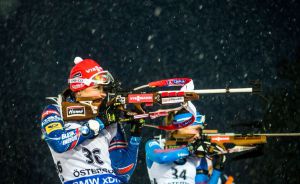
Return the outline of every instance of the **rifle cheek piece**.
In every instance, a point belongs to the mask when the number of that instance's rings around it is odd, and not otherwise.
[[[98,115],[99,106],[102,104],[97,101],[94,104],[93,99],[86,100],[85,101],[71,102],[63,101],[61,104],[60,103],[64,122],[65,121],[75,121],[86,120],[94,118]]]

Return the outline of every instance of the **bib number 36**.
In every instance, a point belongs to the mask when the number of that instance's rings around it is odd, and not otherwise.
[[[83,152],[85,157],[87,158],[86,161],[89,164],[97,163],[101,165],[104,163],[100,158],[100,153],[101,153],[100,149],[96,149],[98,148],[92,150],[92,151],[84,147],[82,148],[82,152]]]

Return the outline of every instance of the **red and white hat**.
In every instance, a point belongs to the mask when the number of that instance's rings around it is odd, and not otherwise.
[[[72,91],[75,92],[79,91],[91,86],[96,85],[107,85],[112,82],[114,81],[114,80],[111,74],[107,71],[103,70],[97,62],[91,59],[83,59],[77,56],[74,60],[75,65],[72,69],[69,76],[68,82]]]

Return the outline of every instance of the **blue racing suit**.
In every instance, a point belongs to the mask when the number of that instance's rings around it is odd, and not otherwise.
[[[146,148],[146,162],[149,176],[152,184],[169,183],[181,183],[186,184],[190,183],[203,184],[209,183],[210,184],[216,184],[221,174],[221,172],[217,170],[213,170],[212,174],[209,178],[208,173],[208,166],[206,158],[200,158],[191,155],[187,147],[182,147],[174,149],[163,149],[156,140],[151,140],[146,143],[145,150]]]

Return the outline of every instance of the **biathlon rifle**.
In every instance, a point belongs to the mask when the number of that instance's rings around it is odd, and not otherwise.
[[[259,81],[251,81],[252,86],[248,88],[235,88],[213,89],[207,89],[195,90],[194,87],[193,80],[189,78],[170,78],[172,79],[167,79],[151,82],[145,85],[134,88],[131,92],[121,92],[117,90],[109,93],[108,94],[107,104],[105,108],[105,115],[109,122],[129,122],[133,120],[146,119],[154,119],[160,117],[168,117],[171,113],[175,114],[179,111],[184,109],[190,112],[193,115],[188,119],[182,122],[176,124],[172,123],[165,125],[162,125],[166,123],[161,123],[161,125],[145,124],[143,125],[145,126],[163,130],[174,130],[185,127],[193,123],[196,117],[196,109],[190,101],[199,100],[201,95],[210,94],[221,94],[244,93],[259,93],[261,90],[261,85]],[[155,111],[147,112],[146,107],[157,105],[162,107],[178,105],[174,108],[160,108]],[[164,88],[167,87],[181,87],[180,90],[171,90],[155,91],[154,88]],[[118,116],[118,111],[122,111],[125,115],[124,117]],[[127,107],[132,104],[136,110],[132,111]],[[150,88],[152,91],[148,92]]]
[[[174,130],[185,127],[191,124],[195,121],[197,114],[195,106],[191,102],[200,99],[200,95],[211,94],[253,93],[259,93],[261,90],[261,86],[259,81],[252,81],[251,83],[252,87],[246,88],[236,88],[210,89],[194,90],[193,80],[189,78],[171,78],[173,79],[168,79],[151,82],[145,85],[135,88],[130,91],[123,91],[117,83],[105,87],[107,87],[106,91],[108,91],[107,97],[105,100],[88,97],[81,97],[71,101],[65,100],[68,98],[74,96],[70,90],[65,90],[62,94],[57,97],[48,97],[48,99],[54,100],[60,107],[64,121],[77,121],[86,120],[97,117],[103,120],[108,125],[115,122],[125,123],[128,122],[140,122],[145,126],[167,131]],[[172,122],[172,115],[184,110],[189,112],[193,115],[191,117],[181,122]],[[158,124],[145,124],[145,119],[155,119],[160,117],[164,117],[166,121],[169,117],[170,120]],[[168,88],[170,87],[180,87],[180,90],[157,90],[157,88]],[[145,109],[150,106],[157,107],[157,110],[151,111]]]
[[[226,133],[218,133],[218,130],[209,130],[203,129],[200,134],[200,138],[190,144],[187,140],[188,140],[195,135],[189,134],[176,134],[172,135],[174,140],[167,140],[165,144],[167,148],[173,148],[177,147],[181,145],[188,145],[192,146],[196,149],[195,154],[200,157],[208,155],[208,156],[221,155],[240,152],[243,152],[256,149],[259,146],[267,143],[267,138],[272,137],[299,137],[300,133],[260,133],[248,134]]]

